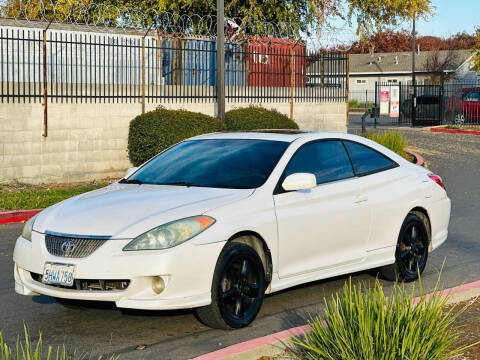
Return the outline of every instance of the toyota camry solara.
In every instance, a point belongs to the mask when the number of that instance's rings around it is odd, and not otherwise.
[[[424,270],[429,254],[447,239],[450,210],[450,202],[440,177],[406,160],[376,143],[364,138],[346,134],[275,131],[258,132],[208,134],[188,139],[167,149],[138,168],[130,169],[126,177],[107,187],[77,196],[47,208],[26,223],[22,234],[17,240],[14,253],[15,291],[24,295],[44,294],[58,298],[115,302],[119,308],[160,309],[195,308],[200,319],[209,326],[221,328],[236,328],[248,325],[257,315],[265,295],[303,283],[377,267],[384,278],[412,281]]]

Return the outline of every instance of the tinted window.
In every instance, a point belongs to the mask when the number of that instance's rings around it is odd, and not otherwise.
[[[310,173],[315,174],[318,184],[349,178],[354,176],[352,168],[346,152],[341,142],[337,141],[320,141],[318,142],[310,143],[302,146],[293,156],[285,171],[286,176],[299,172]]]
[[[148,184],[187,185],[209,187],[244,188],[255,188],[261,186],[266,180],[289,144],[288,142],[273,141],[234,139],[196,140],[183,142],[163,152],[126,180],[131,182],[135,181]]]
[[[467,96],[469,97],[465,100],[472,101],[480,101],[480,92],[472,92]]]
[[[348,151],[354,167],[356,175],[363,175],[383,170],[390,168],[395,165],[393,161],[376,151],[366,146],[353,142],[346,141],[344,143]]]

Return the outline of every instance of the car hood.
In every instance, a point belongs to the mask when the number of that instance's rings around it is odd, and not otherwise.
[[[104,188],[89,192],[64,201],[42,211],[37,218],[34,225],[34,230],[42,233],[49,231],[65,234],[97,236],[111,236],[112,238],[123,239],[133,238],[155,227],[171,221],[190,216],[199,215],[210,210],[247,197],[254,192],[250,189],[232,189],[176,186],[154,185],[140,185],[115,183]]]

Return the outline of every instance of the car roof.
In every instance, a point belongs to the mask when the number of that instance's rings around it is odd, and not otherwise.
[[[323,132],[318,132],[301,130],[279,129],[266,130],[262,129],[261,130],[257,130],[237,132],[221,132],[205,134],[190,138],[195,140],[204,139],[242,139],[263,140],[292,142],[300,138],[307,138],[316,139],[337,137],[338,138],[349,138],[349,136],[343,133]]]

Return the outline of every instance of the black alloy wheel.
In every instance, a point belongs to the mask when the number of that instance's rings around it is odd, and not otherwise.
[[[196,312],[201,321],[210,327],[226,329],[239,328],[249,325],[254,319],[258,313],[263,301],[265,288],[265,275],[262,261],[259,256],[252,247],[242,243],[227,243],[217,263],[212,286],[212,301],[211,305],[197,309]]]
[[[399,240],[396,251],[396,258],[401,269],[402,273],[406,274],[406,278],[415,278],[418,276],[418,272],[422,273],[426,265],[428,254],[428,241],[425,240],[426,232],[422,223],[412,222],[405,228],[402,239]]]
[[[429,223],[428,218],[422,213],[416,212],[412,212],[407,215],[404,221],[401,228],[398,239],[395,254],[395,263],[381,268],[380,271],[384,278],[391,281],[402,280],[407,282],[417,280],[424,270],[428,259],[428,249],[430,241]]]

